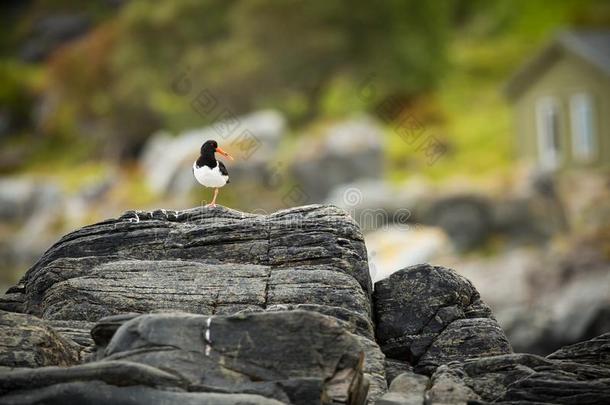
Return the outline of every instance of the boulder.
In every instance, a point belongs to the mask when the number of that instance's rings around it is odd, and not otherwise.
[[[104,352],[104,360],[125,360],[157,367],[182,376],[188,383],[190,390],[241,393],[256,393],[285,402],[306,404],[327,397],[339,402],[350,403],[349,398],[365,398],[367,391],[363,378],[364,354],[356,338],[348,332],[334,318],[304,311],[256,313],[228,316],[207,316],[184,314],[167,314],[143,315],[127,322],[119,328]]]
[[[0,394],[5,394],[17,391],[42,389],[53,385],[69,383],[77,381],[82,382],[98,381],[121,387],[139,385],[154,387],[186,387],[185,381],[181,378],[157,368],[138,363],[126,361],[106,361],[66,367],[59,367],[53,366],[30,369],[25,368],[8,371],[0,371]]]
[[[491,208],[492,204],[484,197],[479,195],[456,195],[439,198],[431,203],[430,206],[423,215],[424,223],[441,227],[446,232],[456,248],[460,251],[466,251],[480,246],[487,238],[493,229],[493,217]]]
[[[353,334],[363,354],[362,372],[369,397],[371,402],[386,391],[384,357],[374,340],[371,304],[372,289],[363,239],[356,223],[342,210],[328,206],[307,206],[265,215],[246,214],[221,207],[194,209],[180,212],[160,210],[151,212],[131,211],[118,218],[85,227],[65,236],[48,250],[23,278],[0,302],[0,308],[31,314],[45,319],[67,338],[75,340],[85,360],[101,359],[121,327],[143,313],[187,312],[192,314],[220,316],[234,314],[244,316],[303,312],[329,316],[348,333]],[[299,385],[290,377],[292,389],[299,390]],[[319,383],[306,380],[303,387]],[[300,318],[305,328],[307,318]]]
[[[385,372],[387,384],[389,385],[397,376],[406,372],[413,372],[413,367],[407,361],[403,361],[390,358],[386,358],[384,362]]]
[[[487,318],[473,318],[469,319],[458,319],[450,323],[436,338],[418,362],[416,370],[423,372],[432,373],[438,366],[454,361],[459,361],[471,357],[487,357],[511,352],[510,344],[503,331],[495,320]]]
[[[46,403],[183,403],[401,404],[570,403],[598,404],[610,396],[610,334],[560,349],[546,358],[530,354],[513,354],[505,335],[470,281],[450,269],[426,264],[407,267],[376,283],[372,293],[365,246],[358,225],[341,209],[327,206],[305,206],[268,215],[246,214],[220,207],[180,211],[129,212],[122,216],[77,230],[58,241],[0,301],[0,319],[0,403],[19,404]]]
[[[44,404],[53,405],[76,404],[105,405],[110,403],[123,405],[164,404],[199,405],[205,404],[224,405],[244,404],[253,405],[282,405],[282,402],[258,395],[246,394],[230,394],[178,391],[174,389],[167,391],[160,390],[140,385],[126,386],[116,386],[96,381],[80,382],[64,383],[26,391],[12,393],[1,398],[3,404],[10,405]]]
[[[557,360],[561,360],[588,365],[603,367],[610,369],[610,333],[606,333],[592,339],[564,347],[547,356],[548,359]]]
[[[605,334],[593,339],[564,347],[546,358],[531,354],[507,354],[464,359],[443,364],[436,369],[428,383],[427,377],[409,372],[399,375],[390,385],[389,392],[380,398],[376,404],[392,405],[405,404],[510,404],[529,405],[552,404],[605,404],[610,396],[610,334]],[[417,384],[420,380],[424,385],[424,393]]]
[[[372,340],[364,336],[358,335],[358,328],[351,323],[340,318],[335,311],[340,308],[309,305],[304,304],[302,305],[276,305],[268,307],[266,311],[260,310],[247,310],[239,311],[236,315],[243,316],[255,313],[259,314],[292,311],[305,311],[324,314],[328,311],[328,316],[333,317],[335,321],[345,330],[351,333],[358,342],[360,350],[364,353],[364,362],[363,373],[369,383],[368,399],[372,401],[382,395],[387,390],[387,385],[385,381],[384,356],[376,343]],[[125,323],[139,316],[139,314],[133,313],[107,317],[97,322],[91,331],[91,333],[96,344],[98,360],[103,358],[106,348],[117,330]]]
[[[360,343],[364,339],[345,330],[342,323],[331,317],[307,311],[289,311],[210,316],[176,313],[142,315],[125,321],[116,331],[98,361],[70,368],[49,367],[41,369],[12,371],[0,376],[0,388],[5,395],[1,403],[29,403],[34,397],[54,404],[84,394],[93,403],[100,403],[108,396],[118,399],[131,395],[140,398],[137,387],[151,387],[163,398],[168,390],[212,393],[261,395],[256,403],[271,403],[264,398],[295,404],[330,403],[363,404],[366,400],[369,383],[364,377],[365,350]],[[145,390],[144,398],[153,398],[155,391]],[[98,391],[101,382],[104,389]]]
[[[399,185],[378,179],[364,178],[333,188],[326,199],[326,203],[335,205],[348,211],[360,226],[363,232],[367,232],[385,229],[387,225],[395,224],[404,229],[420,220],[417,215],[416,207],[424,200],[426,195],[431,192],[430,185],[420,180],[414,179]]]
[[[531,404],[547,403],[560,404],[604,404],[610,396],[610,368],[608,358],[610,351],[609,341],[610,334],[606,334],[593,339],[563,348],[546,358],[530,354],[511,354],[470,359],[462,362],[452,362],[447,366],[453,374],[460,377],[462,382],[476,393],[484,402]]]
[[[466,385],[459,375],[455,371],[450,369],[447,365],[441,365],[434,373],[431,378],[431,387],[426,391],[425,396],[426,404],[467,404],[471,401],[480,399],[479,395],[472,389]]]
[[[322,129],[317,135],[301,137],[300,144],[296,147],[297,152],[291,167],[291,171],[297,183],[314,202],[324,201],[336,185],[348,183],[362,179],[379,179],[383,172],[383,132],[380,126],[371,117],[361,116],[339,122]]]
[[[46,183],[42,184],[32,180],[10,177],[4,177],[0,179],[0,219],[4,222],[17,222],[26,220],[36,212],[56,206],[61,201],[61,194],[58,186],[52,183]]]
[[[428,377],[410,372],[406,372],[398,375],[392,382],[387,393],[380,398],[374,405],[424,405],[424,397],[429,381]]]
[[[345,212],[329,206],[309,206],[281,211],[267,216],[242,213],[221,207],[179,211],[129,212],[119,218],[88,226],[67,235],[49,249],[24,277],[15,293],[23,294],[23,311],[49,319],[64,320],[96,321],[102,317],[128,312],[147,312],[155,310],[177,310],[204,314],[231,313],[250,308],[265,308],[269,305],[284,304],[311,304],[342,308],[353,313],[351,319],[360,324],[360,329],[370,329],[370,304],[371,284],[363,239],[358,227]],[[13,301],[5,303],[15,309]]]
[[[426,264],[406,268],[375,284],[374,305],[376,323],[376,335],[381,348],[388,357],[409,362],[418,370],[431,374],[438,365],[448,361],[497,354],[510,353],[511,349],[504,334],[493,318],[491,311],[481,300],[477,291],[471,283],[451,269]]]
[[[0,310],[0,366],[9,367],[39,367],[56,365],[61,366],[68,366],[79,363],[79,346],[60,334],[45,321],[30,315],[13,313]]]

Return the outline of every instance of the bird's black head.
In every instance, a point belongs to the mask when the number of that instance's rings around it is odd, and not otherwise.
[[[214,140],[207,140],[201,147],[201,148],[200,152],[202,156],[209,155],[213,156],[216,151],[218,147],[218,143]]]
[[[215,153],[219,153],[233,161],[233,157],[228,153],[218,146],[218,143],[214,140],[207,140],[201,147],[200,154],[203,159],[207,162],[213,162],[215,165]],[[215,166],[210,166],[213,167]]]

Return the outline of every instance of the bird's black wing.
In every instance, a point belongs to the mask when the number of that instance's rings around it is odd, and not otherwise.
[[[224,164],[220,161],[218,161],[219,170],[222,175],[228,177],[228,172]],[[228,179],[227,182],[228,183],[229,183]]]

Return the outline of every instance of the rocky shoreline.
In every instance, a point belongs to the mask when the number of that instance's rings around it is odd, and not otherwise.
[[[364,241],[358,225],[343,211],[333,206],[311,205],[264,215],[247,214],[221,207],[179,211],[127,212],[123,216],[85,227],[63,237],[0,300],[0,404],[108,403],[263,404],[289,403],[404,404],[518,403],[523,404],[604,404],[610,397],[610,333],[562,349],[546,357],[512,352],[508,339],[472,283],[451,269],[424,264],[405,268],[372,286]]]

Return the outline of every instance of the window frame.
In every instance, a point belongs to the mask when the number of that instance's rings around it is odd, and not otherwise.
[[[557,97],[551,96],[542,96],[536,102],[535,112],[536,120],[536,132],[539,162],[542,167],[549,170],[555,170],[560,166],[561,162],[562,145],[561,138],[561,108]]]
[[[595,120],[595,104],[593,96],[589,92],[582,91],[570,95],[570,126],[572,146],[572,155],[575,161],[586,163],[596,160],[597,156],[597,130]]]

